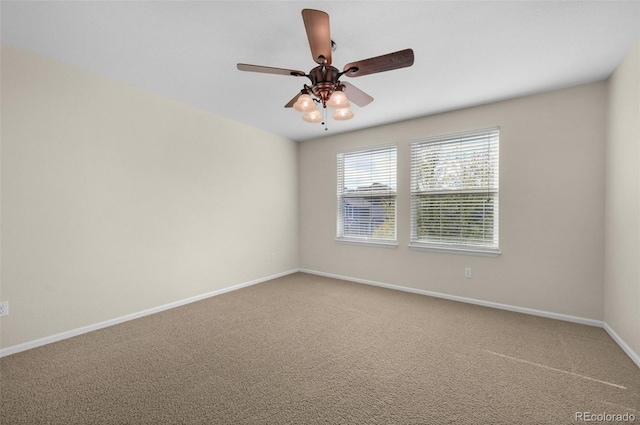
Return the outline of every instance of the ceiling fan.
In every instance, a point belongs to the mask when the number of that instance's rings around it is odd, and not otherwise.
[[[286,75],[298,77],[306,77],[311,81],[310,85],[304,84],[304,88],[290,101],[286,104],[284,108],[293,108],[304,113],[303,117],[304,121],[316,123],[325,121],[317,106],[321,104],[326,116],[326,107],[336,109],[333,118],[337,120],[344,120],[352,118],[353,114],[349,108],[349,101],[361,107],[365,106],[372,102],[373,98],[361,90],[349,83],[340,81],[341,76],[357,77],[411,66],[414,61],[413,49],[407,49],[384,55],[349,63],[340,71],[331,65],[332,61],[332,53],[335,49],[335,43],[331,40],[329,18],[328,14],[322,11],[310,9],[302,9],[302,16],[313,59],[319,66],[311,69],[307,75],[304,71],[238,63],[237,68],[242,71]]]

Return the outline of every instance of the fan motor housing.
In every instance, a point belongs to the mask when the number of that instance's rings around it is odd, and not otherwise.
[[[311,70],[308,76],[310,78],[312,85],[312,93],[322,100],[323,104],[327,101],[336,88],[339,83],[338,79],[340,75],[338,69],[332,66],[321,65]]]
[[[335,84],[338,80],[340,72],[335,67],[331,66],[322,65],[312,69],[309,73],[309,77],[313,85],[321,83],[328,83]]]

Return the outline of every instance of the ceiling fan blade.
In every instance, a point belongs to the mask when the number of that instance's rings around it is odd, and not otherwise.
[[[287,69],[271,67],[254,65],[239,63],[237,65],[238,70],[252,72],[257,72],[264,73],[285,75],[296,76],[304,76],[306,75],[303,71]]]
[[[345,75],[352,77],[356,77],[407,67],[413,65],[414,61],[414,54],[412,49],[406,49],[404,50],[363,60],[347,64],[343,69]]]
[[[351,84],[347,82],[340,83],[344,86],[344,92],[348,99],[352,102],[361,107],[365,106],[372,102],[375,99]]]
[[[293,106],[298,99],[303,93],[304,92],[300,92],[283,107],[288,108],[294,107]]]
[[[331,55],[331,41],[330,32],[329,15],[322,11],[310,9],[302,9],[302,15],[310,46],[313,59],[317,64],[323,64],[322,56],[326,59],[326,64],[330,65],[332,60]]]

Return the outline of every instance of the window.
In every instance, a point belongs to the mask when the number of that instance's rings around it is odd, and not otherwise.
[[[444,250],[457,250],[498,254],[498,179],[499,129],[493,128],[471,132],[435,137],[411,143],[411,247]]]
[[[396,245],[396,165],[397,149],[395,145],[348,152],[337,153],[337,241],[378,243]]]

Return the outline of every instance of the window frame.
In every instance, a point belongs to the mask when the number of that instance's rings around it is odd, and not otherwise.
[[[501,254],[499,240],[499,162],[500,130],[499,126],[483,129],[443,135],[416,140],[410,143],[411,158],[410,167],[411,184],[410,188],[411,210],[411,217],[410,226],[411,230],[409,248],[419,250],[486,256],[497,256]],[[432,195],[437,196],[463,194],[469,195],[474,193],[491,194],[492,210],[491,214],[493,218],[491,231],[493,236],[490,243],[472,243],[470,238],[466,238],[467,243],[459,243],[422,239],[418,238],[418,197]],[[420,150],[424,149],[427,145],[456,143],[464,148],[472,144],[472,139],[489,133],[486,147],[490,153],[487,157],[490,173],[486,178],[486,190],[468,188],[441,190],[434,189],[426,190],[418,190],[418,172],[417,168],[418,156],[423,154]],[[476,152],[481,152],[479,147]],[[489,145],[495,142],[495,146]]]
[[[398,205],[397,201],[398,155],[398,147],[396,143],[387,143],[387,144],[343,150],[336,153],[336,233],[335,242],[343,244],[368,245],[389,248],[394,248],[398,246],[397,221],[398,223],[397,211]],[[390,168],[395,175],[394,178],[396,186],[393,190],[393,195],[388,194],[385,196],[393,196],[394,204],[393,239],[368,237],[348,236],[344,236],[344,201],[345,197],[344,188],[344,155],[362,155],[379,151],[389,150],[392,149],[395,153],[395,160],[390,164]],[[372,185],[378,182],[371,182]]]

